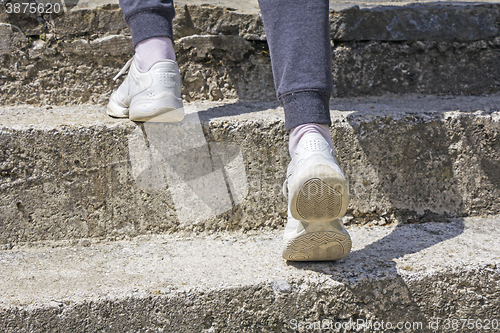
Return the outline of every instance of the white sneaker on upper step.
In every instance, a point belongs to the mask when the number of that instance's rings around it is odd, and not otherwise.
[[[176,62],[171,60],[164,60],[156,62],[147,72],[140,71],[133,57],[126,64],[113,80],[115,80],[120,76],[129,68],[129,73],[123,82],[119,87],[111,96],[107,108],[108,115],[115,117],[128,117],[134,121],[171,122],[181,121],[184,117],[184,112],[181,95],[181,82],[179,68]]]

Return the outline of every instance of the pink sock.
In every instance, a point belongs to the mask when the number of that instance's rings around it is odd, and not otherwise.
[[[335,152],[334,146],[331,138],[328,125],[323,124],[310,123],[306,124],[303,124],[296,127],[291,130],[289,136],[289,152],[292,157],[299,142],[304,135],[310,133],[318,133],[322,135],[326,140],[330,146],[333,152]]]
[[[164,37],[154,37],[142,41],[137,44],[135,48],[135,58],[139,67],[140,71],[148,71],[154,63],[160,60],[170,59],[175,61],[175,54],[172,42],[170,38]]]

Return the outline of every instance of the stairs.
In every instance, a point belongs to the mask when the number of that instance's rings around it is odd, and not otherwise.
[[[478,332],[477,323],[498,325],[500,286],[500,127],[500,31],[500,6],[496,3],[426,3],[376,7],[365,4],[332,3],[330,17],[336,92],[331,102],[332,134],[340,164],[349,181],[351,200],[344,222],[353,240],[352,254],[337,262],[292,263],[280,259],[281,236],[286,217],[286,200],[280,192],[289,160],[283,110],[275,100],[269,56],[264,33],[255,2],[235,3],[230,8],[179,0],[175,25],[177,55],[183,77],[183,94],[188,115],[181,124],[139,124],[105,115],[105,103],[117,83],[110,80],[132,53],[130,38],[117,5],[78,7],[53,20],[53,26],[46,27],[0,14],[0,105],[0,332],[283,332],[323,330],[327,331],[448,332],[447,324],[460,323],[460,331]],[[463,319],[474,319],[474,327],[462,327]]]

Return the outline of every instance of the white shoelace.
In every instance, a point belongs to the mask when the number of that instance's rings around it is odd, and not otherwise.
[[[132,57],[124,66],[113,79],[113,81],[115,81],[128,70],[131,65],[134,58]]]

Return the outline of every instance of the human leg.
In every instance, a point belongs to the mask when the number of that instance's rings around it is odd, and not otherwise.
[[[130,28],[133,42],[134,49],[140,41],[155,37],[165,37],[170,38],[173,42],[173,36],[172,21],[175,15],[173,0],[143,0],[139,1],[135,0],[120,0],[119,3],[125,19]]]
[[[282,256],[289,260],[333,260],[343,258],[349,253],[351,245],[349,236],[340,219],[345,213],[349,201],[348,185],[334,157],[334,148],[328,129],[331,124],[329,108],[329,101],[333,88],[328,14],[329,4],[327,0],[302,1],[298,0],[259,0],[262,15],[269,47],[277,96],[283,106],[285,113],[285,128],[290,131],[290,143],[289,147],[292,160],[288,168],[286,185],[289,199],[288,223],[285,232],[286,245]]]
[[[333,89],[328,14],[328,0],[313,0],[309,1],[291,0],[258,0],[262,15],[271,57],[276,93],[285,110],[286,122],[285,126],[288,131],[297,126],[308,123],[331,124],[329,109],[329,100]]]

